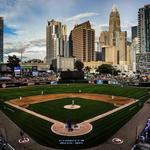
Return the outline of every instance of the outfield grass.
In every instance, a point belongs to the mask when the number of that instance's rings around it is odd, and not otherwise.
[[[18,98],[21,96],[25,97],[26,96],[36,95],[40,95],[42,90],[43,92],[44,90],[44,94],[61,93],[69,93],[73,92],[74,93],[78,93],[79,89],[84,93],[92,93],[105,94],[112,95],[129,97],[137,99],[145,95],[149,90],[150,89],[127,87],[122,87],[115,85],[101,85],[83,84],[61,84],[59,85],[50,85],[25,87],[18,88],[0,89],[0,99],[5,101],[6,100],[17,98]]]
[[[44,92],[44,94],[55,93],[61,93],[78,92],[79,88],[80,90],[81,88],[82,92],[91,93],[98,93],[121,96],[129,97],[139,99],[141,100],[130,106],[112,114],[100,120],[98,120],[92,123],[93,127],[93,130],[89,133],[85,135],[77,137],[69,137],[59,136],[53,133],[50,129],[50,128],[52,124],[48,122],[36,117],[11,107],[12,106],[8,106],[1,101],[0,105],[3,112],[11,119],[21,128],[34,139],[34,140],[43,145],[52,147],[56,148],[69,149],[86,148],[94,146],[99,144],[103,142],[111,136],[133,116],[138,111],[139,111],[142,106],[143,103],[150,97],[148,94],[149,89],[140,88],[124,87],[123,88],[118,86],[104,85],[99,85],[79,84],[73,84],[68,86],[64,85],[54,85],[29,87],[9,89],[0,89],[0,99],[4,101],[7,100],[14,98],[18,98],[20,96],[24,96],[35,95],[40,94],[42,89]],[[84,144],[82,145],[60,145],[59,142],[60,139],[84,139]],[[80,117],[81,113],[80,115],[79,113],[79,119]]]
[[[64,98],[62,99],[55,100],[39,103],[30,105],[27,109],[31,110],[46,116],[63,122],[65,123],[68,119],[71,119],[74,123],[78,123],[96,116],[104,113],[115,108],[117,108],[112,104],[100,101],[91,100],[79,98],[73,98],[76,105],[80,105],[81,107],[82,108],[72,110],[64,108],[64,105],[72,104],[72,98]]]

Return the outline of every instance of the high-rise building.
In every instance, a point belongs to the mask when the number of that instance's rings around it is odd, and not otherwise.
[[[101,61],[101,56],[100,45],[99,41],[97,42],[95,42],[95,61]]]
[[[131,36],[133,42],[133,39],[137,38],[138,28],[137,26],[133,26],[131,29]]]
[[[123,70],[123,68],[128,68],[123,66],[128,65],[127,55],[128,57],[127,51],[128,53],[127,46],[127,32],[125,31],[121,31],[120,20],[120,15],[116,7],[114,5],[110,14],[109,23],[109,31],[105,31],[101,32],[100,37],[99,39],[102,52],[102,61],[108,62],[113,64],[114,65],[119,67],[117,68]]]
[[[66,25],[62,25],[62,23],[57,21],[51,20],[52,21],[48,21],[48,24],[46,30],[46,62],[49,64],[51,64],[53,59],[56,59],[58,55],[59,56],[64,56],[68,53],[66,52],[67,50],[67,36]]]
[[[3,61],[3,17],[0,17],[0,63],[4,62]]]
[[[136,72],[136,54],[139,53],[138,38],[138,26],[132,26],[131,29],[131,36],[132,40],[131,47],[131,52],[130,56],[131,54],[130,58],[131,56],[131,61],[132,71],[135,72]]]
[[[76,25],[72,31],[71,31],[69,39],[69,49],[70,55],[71,55],[84,62],[87,62],[94,61],[95,57],[94,54],[95,56],[94,50],[95,52],[95,30],[91,28],[91,25],[89,21],[83,23],[82,24]]]
[[[145,5],[144,7],[139,9],[138,14],[138,30],[139,46],[140,52],[150,52],[150,5]]]
[[[72,39],[73,41],[72,36],[72,32],[71,30],[69,37],[69,57],[72,57],[73,55],[73,42]]]
[[[150,71],[150,3],[149,5],[145,5],[144,7],[139,9],[138,14],[138,31],[139,47],[139,54],[138,52],[136,60],[137,64],[137,70],[142,71],[140,72]]]
[[[138,39],[138,37],[134,37],[136,38],[133,38],[131,46],[131,63],[133,72],[136,72],[136,56],[139,52]]]
[[[109,23],[109,31],[112,32],[116,31],[120,32],[121,31],[120,22],[120,15],[116,7],[117,6],[113,6],[112,10],[110,14]]]

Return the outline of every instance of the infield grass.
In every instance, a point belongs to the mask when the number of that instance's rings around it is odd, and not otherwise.
[[[73,123],[78,123],[96,116],[104,113],[115,108],[116,108],[113,104],[100,101],[84,99],[80,98],[62,98],[64,99],[60,99],[44,102],[30,105],[27,109],[34,111],[38,113],[54,119],[65,123],[68,119],[71,119]],[[64,106],[67,105],[72,104],[72,101],[73,99],[76,105],[80,105],[80,108],[78,109],[65,109]]]

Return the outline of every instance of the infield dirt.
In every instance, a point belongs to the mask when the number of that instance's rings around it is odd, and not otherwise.
[[[67,98],[76,98],[76,97],[80,98],[93,100],[102,101],[115,104],[117,106],[121,106],[130,102],[134,101],[134,99],[129,98],[125,97],[115,96],[99,94],[83,93],[65,93],[63,94],[54,94],[42,95],[38,95],[34,96],[24,97],[20,100],[19,98],[17,99],[13,99],[9,101],[11,103],[15,105],[21,106],[22,107],[26,107],[31,104],[34,104],[48,101],[53,100]]]

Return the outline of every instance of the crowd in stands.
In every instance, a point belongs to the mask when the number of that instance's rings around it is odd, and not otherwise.
[[[123,82],[127,82],[134,79],[131,78],[129,77],[118,76],[106,75],[95,75],[91,77],[90,80],[93,81],[99,80],[108,81],[112,81],[117,82],[121,84],[125,83]]]
[[[40,82],[38,83],[42,82],[46,82],[57,81],[57,76],[54,74],[43,74],[43,75],[35,77],[12,77],[14,76],[7,78],[9,79],[5,78],[2,80],[0,80],[0,83],[33,83]]]
[[[125,76],[120,75],[116,76],[108,74],[90,74],[86,79],[90,82],[88,83],[97,83],[98,80],[107,81],[108,81],[108,84],[115,84],[128,85],[133,83],[146,82],[144,81],[149,82],[150,80],[150,79],[146,77],[130,76],[123,75]],[[43,72],[41,73],[39,73],[38,76],[33,77],[32,75],[28,76],[16,77],[11,76],[7,78],[8,77],[2,78],[5,80],[1,80],[0,78],[0,84],[5,83],[26,83],[24,84],[33,83],[41,83],[54,81],[56,82],[60,79],[60,75],[59,74]],[[86,73],[85,76],[86,77]]]
[[[52,75],[45,77],[25,77],[19,78],[13,77],[12,80],[14,82],[20,82],[25,83],[38,82],[43,82],[50,81],[48,82],[57,80],[56,76]]]
[[[115,76],[107,74],[102,74],[104,75],[94,75],[89,77],[89,80],[92,82],[99,80],[108,81],[112,81],[120,83],[118,84],[123,84],[132,83],[135,82],[133,83],[144,82],[149,82],[150,80],[150,79],[149,79],[146,77],[131,76],[120,76],[122,75]]]

